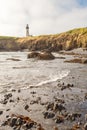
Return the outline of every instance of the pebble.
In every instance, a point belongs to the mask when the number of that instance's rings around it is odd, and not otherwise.
[[[20,100],[19,96],[18,98],[17,96],[17,100]]]
[[[12,92],[16,92],[16,90],[14,89],[12,89]]]
[[[33,91],[32,93],[31,91],[31,94],[35,94],[37,93]]]
[[[11,99],[9,101],[10,103],[15,101]]]
[[[9,118],[9,115],[6,115],[6,118]]]
[[[4,114],[3,113],[3,111],[0,111],[0,115]]]
[[[24,108],[26,111],[29,107],[29,105],[26,105]]]
[[[10,111],[10,109],[6,109],[6,111]]]
[[[18,92],[19,93],[22,91],[19,89]]]

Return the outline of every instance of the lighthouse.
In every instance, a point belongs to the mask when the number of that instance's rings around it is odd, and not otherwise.
[[[29,27],[27,23],[26,28],[26,37],[30,36],[29,35]]]

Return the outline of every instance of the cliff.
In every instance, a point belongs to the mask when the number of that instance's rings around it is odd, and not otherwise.
[[[0,37],[0,51],[16,51],[20,50],[21,51],[25,49],[34,50],[47,50],[47,49],[51,51],[58,51],[63,49],[65,50],[69,50],[80,47],[85,48],[87,47],[87,28],[80,28],[78,29],[74,29],[60,34],[52,35],[47,35],[35,36],[31,36],[23,38],[9,37]]]

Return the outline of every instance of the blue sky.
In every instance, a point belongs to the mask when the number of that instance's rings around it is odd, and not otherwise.
[[[20,36],[25,36],[25,27],[27,23],[29,24],[30,28],[30,34],[33,35],[53,34],[59,33],[75,28],[83,27],[87,27],[87,0],[47,0],[0,0],[0,35]]]
[[[78,2],[82,7],[86,7],[87,5],[87,0],[78,0]]]

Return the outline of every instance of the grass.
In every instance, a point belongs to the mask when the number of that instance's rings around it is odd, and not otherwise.
[[[0,36],[0,40],[6,40],[13,39],[17,39],[17,37],[7,36]]]
[[[20,50],[24,49],[35,50],[42,50],[51,48],[52,51],[58,51],[63,49],[68,50],[69,50],[80,47],[87,47],[87,28],[77,28],[79,29],[74,29],[69,31],[58,34],[48,35],[32,36],[22,38],[14,37],[4,36],[0,36],[0,47],[1,49],[12,50]]]

